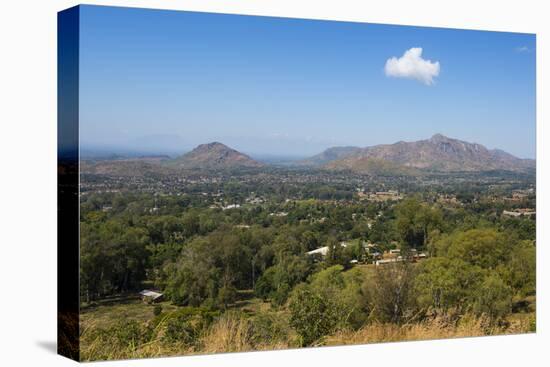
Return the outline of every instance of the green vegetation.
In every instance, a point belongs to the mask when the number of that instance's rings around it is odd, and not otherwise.
[[[370,178],[337,173],[318,175],[312,180],[299,170],[263,173],[236,172],[230,176],[186,176],[180,185],[152,177],[140,182],[114,176],[85,175],[81,204],[81,317],[82,355],[85,360],[285,348],[294,347],[526,332],[535,330],[535,216],[505,216],[502,211],[535,207],[532,177],[451,175],[422,178]],[[144,303],[137,298],[142,289],[154,289],[165,295],[161,303]],[[375,193],[397,189],[401,195]],[[307,252],[327,247],[313,255]],[[510,199],[519,191],[521,199]],[[361,195],[364,190],[374,194]]]

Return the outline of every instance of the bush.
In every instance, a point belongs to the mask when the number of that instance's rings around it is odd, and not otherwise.
[[[474,311],[478,314],[485,314],[493,321],[498,321],[511,312],[512,308],[512,299],[513,291],[498,275],[493,274],[486,277],[478,290],[478,292],[474,306]]]
[[[201,336],[211,324],[218,313],[201,308],[186,307],[172,313],[160,319],[157,316],[157,325],[164,321],[165,325],[165,331],[162,337],[163,341],[170,343],[181,343],[188,346],[196,346]]]
[[[340,317],[335,306],[329,300],[314,292],[304,285],[299,285],[294,291],[290,300],[289,307],[291,313],[290,324],[296,331],[300,337],[302,346],[307,346],[312,344],[324,336],[328,335],[334,331],[339,321]]]
[[[159,316],[162,312],[162,305],[158,304],[154,306],[153,312],[154,316]]]
[[[198,335],[200,331],[196,328],[191,319],[191,316],[187,315],[180,315],[176,317],[167,320],[165,332],[163,336],[163,340],[171,343],[176,342],[180,342],[186,345],[191,345],[195,344]]]
[[[116,348],[134,350],[151,339],[152,333],[151,329],[134,320],[124,320],[118,322],[106,329],[99,329],[96,335],[97,339],[101,340],[103,344],[110,345]]]
[[[251,321],[251,327],[252,341],[254,345],[272,345],[286,342],[289,338],[289,327],[288,320],[284,317],[278,314],[271,312],[263,312],[255,316]]]
[[[311,276],[310,285],[310,289],[329,301],[336,307],[339,314],[339,327],[356,329],[362,326],[366,320],[367,316],[367,305],[365,301],[365,297],[362,290],[362,286],[365,280],[365,276],[363,272],[357,268],[344,272],[344,268],[340,265],[336,265],[319,272]]]

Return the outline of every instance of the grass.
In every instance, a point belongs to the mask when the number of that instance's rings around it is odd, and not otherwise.
[[[112,304],[94,307],[84,311],[81,317],[81,357],[83,361],[126,359],[165,356],[200,354],[227,352],[239,352],[257,350],[267,350],[287,348],[295,346],[287,342],[278,341],[274,343],[258,339],[257,331],[252,327],[251,316],[265,314],[266,303],[257,299],[252,299],[242,305],[242,309],[230,309],[220,317],[198,337],[196,344],[192,345],[175,342],[166,342],[163,338],[165,325],[164,320],[180,308],[166,303],[161,303],[163,307],[163,313],[156,319],[153,313],[153,305],[149,305],[137,300],[132,301],[121,304]],[[122,320],[136,323],[152,331],[152,339],[142,343],[134,343],[132,338],[125,335],[123,341],[118,340],[120,331],[104,332]],[[295,340],[294,335],[288,339]]]
[[[112,325],[114,321],[126,319],[127,320],[133,320],[144,323],[154,319],[153,309],[156,306],[142,302],[138,297],[131,297],[129,298],[120,298],[116,303],[111,300],[102,301],[92,306],[85,307],[81,309],[80,319],[81,333],[88,328],[106,328]],[[159,303],[165,311],[175,311],[178,307],[168,302]]]
[[[340,331],[324,340],[323,345],[344,345],[363,344],[387,342],[411,341],[456,338],[524,333],[532,332],[532,319],[535,314],[524,314],[519,317],[515,315],[510,316],[507,325],[493,325],[488,318],[469,315],[464,316],[457,320],[452,320],[444,316],[438,316],[425,321],[402,325],[377,323],[370,324],[357,331]]]
[[[229,308],[226,314],[218,319],[206,332],[201,335],[197,345],[193,346],[175,343],[163,343],[163,322],[158,322],[159,318],[155,318],[154,311],[155,305],[162,305],[162,311],[160,319],[183,309],[167,301],[154,304],[144,303],[139,297],[131,296],[118,296],[81,307],[80,322],[81,357],[83,361],[139,358],[164,356],[246,351],[268,349],[275,349],[270,345],[260,346],[257,341],[253,341],[254,336],[251,332],[249,318],[267,312],[271,308],[270,303],[254,297],[251,290],[239,291],[239,300]],[[105,335],[104,331],[109,330],[120,321],[134,322],[141,326],[152,327],[153,339],[147,343],[136,345],[121,345]],[[289,347],[286,343],[278,346],[282,348]]]
[[[120,299],[116,302],[101,302],[91,307],[83,308],[81,316],[81,356],[83,361],[122,359],[167,356],[283,349],[299,347],[298,337],[288,324],[288,314],[283,310],[271,310],[269,304],[247,294],[243,294],[240,301],[215,320],[197,336],[196,342],[190,345],[183,342],[167,342],[163,338],[166,318],[182,309],[167,302],[161,303],[164,312],[158,318],[153,315],[154,305],[146,304],[135,298]],[[341,330],[318,341],[314,346],[344,345],[419,340],[525,333],[534,331],[534,313],[511,314],[504,325],[493,325],[487,318],[467,315],[458,319],[445,316],[438,316],[419,322],[402,325],[375,323],[368,324],[358,330]],[[138,331],[133,333],[124,327],[112,333],[103,332],[120,321],[133,322],[133,327],[138,326]],[[257,322],[266,316],[271,321],[267,323]],[[140,339],[145,329],[148,334],[144,339]]]
[[[267,302],[255,297],[254,292],[251,288],[250,290],[238,290],[238,300],[230,308],[239,310],[249,315],[254,315],[261,312],[265,312],[269,310],[271,306],[270,302]]]

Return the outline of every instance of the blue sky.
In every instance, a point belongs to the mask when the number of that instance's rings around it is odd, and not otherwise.
[[[201,143],[220,141],[246,153],[299,156],[314,154],[330,146],[349,145],[362,146],[423,139],[437,133],[502,149],[523,158],[535,158],[535,35],[309,20],[107,7],[82,6],[81,10],[80,59],[80,138],[83,148],[127,149],[174,153],[185,151]],[[401,58],[410,48],[422,48],[421,63],[439,63],[431,85],[403,74],[388,74],[385,68],[388,58]]]

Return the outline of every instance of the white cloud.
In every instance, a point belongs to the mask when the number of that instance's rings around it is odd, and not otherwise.
[[[516,47],[515,50],[516,52],[521,53],[530,53],[532,51],[529,47],[525,46],[520,46],[522,47]]]
[[[407,50],[400,58],[392,57],[387,60],[385,66],[385,76],[392,77],[414,79],[428,85],[434,84],[434,78],[438,76],[440,71],[440,66],[439,61],[433,62],[422,58],[422,53],[423,49],[418,47]]]

